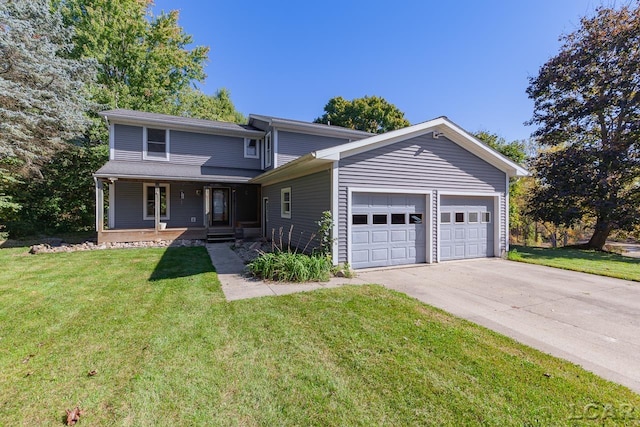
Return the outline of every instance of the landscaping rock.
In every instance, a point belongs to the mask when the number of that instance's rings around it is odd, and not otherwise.
[[[62,252],[69,252],[93,250],[132,248],[163,247],[182,247],[203,246],[207,243],[203,240],[178,239],[173,241],[169,240],[139,242],[119,243],[105,243],[97,244],[91,241],[87,241],[79,244],[69,244],[62,242],[57,246],[46,243],[31,246],[29,252],[31,254]]]

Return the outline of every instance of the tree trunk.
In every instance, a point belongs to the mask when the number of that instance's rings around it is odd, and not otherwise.
[[[612,229],[611,223],[598,220],[596,224],[594,232],[590,240],[585,246],[590,249],[602,250],[610,233]]]

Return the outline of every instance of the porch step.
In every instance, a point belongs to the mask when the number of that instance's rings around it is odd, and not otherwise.
[[[210,243],[219,242],[234,241],[236,237],[234,232],[209,232],[207,235],[207,242]]]

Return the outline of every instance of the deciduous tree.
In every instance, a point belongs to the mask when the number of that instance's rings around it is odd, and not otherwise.
[[[410,124],[405,118],[403,113],[394,105],[389,103],[383,98],[375,96],[366,96],[362,98],[356,98],[350,101],[339,96],[330,99],[324,108],[325,113],[320,117],[316,118],[314,122],[319,123],[330,124],[364,131],[372,133],[382,133],[409,126]]]
[[[530,211],[537,219],[552,221],[559,225],[571,225],[587,215],[595,219],[595,230],[588,244],[589,248],[602,249],[610,232],[614,229],[630,229],[640,221],[640,69],[640,9],[637,3],[617,9],[602,7],[598,8],[594,16],[582,19],[580,27],[574,32],[561,38],[563,44],[559,53],[542,66],[537,77],[531,78],[527,93],[534,101],[535,110],[531,123],[539,126],[534,135],[545,150],[533,164],[538,184],[531,200]]]

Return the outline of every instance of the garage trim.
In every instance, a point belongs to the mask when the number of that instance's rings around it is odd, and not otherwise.
[[[351,235],[352,231],[352,197],[353,193],[386,193],[424,195],[425,199],[425,217],[429,222],[426,228],[427,235],[425,239],[427,259],[427,263],[433,263],[433,226],[432,203],[432,191],[428,191],[420,189],[386,188],[374,187],[376,188],[360,187],[347,187],[347,216],[346,220],[347,252],[347,261],[351,266],[352,262],[352,257],[351,253],[352,249]]]
[[[502,217],[500,209],[500,199],[504,194],[497,192],[475,192],[453,191],[438,191],[437,198],[436,230],[437,246],[437,262],[440,262],[441,248],[441,232],[440,228],[441,200],[441,196],[486,197],[484,198],[492,197],[494,201],[494,257],[500,257],[500,230],[502,229],[503,225]]]

